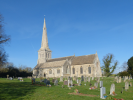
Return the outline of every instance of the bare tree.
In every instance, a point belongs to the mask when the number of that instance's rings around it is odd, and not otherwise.
[[[5,34],[4,31],[3,27],[4,25],[4,21],[3,23],[4,19],[0,13],[0,67],[2,67],[7,61],[7,57],[8,57],[5,51],[4,50],[3,45],[4,43],[8,43],[8,42],[10,39],[10,37]]]
[[[128,67],[126,60],[122,65],[122,69],[123,71],[127,71]]]

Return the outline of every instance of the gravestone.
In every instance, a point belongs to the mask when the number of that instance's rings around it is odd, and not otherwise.
[[[84,78],[84,82],[87,82],[87,77],[85,76]]]
[[[54,85],[58,85],[58,80],[56,79],[54,83]]]
[[[35,83],[35,78],[32,78],[33,83]]]
[[[100,82],[100,78],[99,76],[97,82],[99,83]]]
[[[46,86],[50,84],[50,81],[46,79],[44,79],[44,84],[45,82]]]
[[[52,79],[52,83],[54,83],[56,79]]]
[[[100,97],[101,99],[105,99],[104,94],[106,94],[106,90],[105,87],[101,87],[100,90]]]
[[[103,81],[100,81],[100,88],[103,87]]]
[[[73,79],[73,81],[76,81],[76,76],[74,76]]]
[[[115,83],[111,84],[110,93],[110,95],[113,95],[113,92],[115,92],[115,84],[113,84]]]
[[[132,82],[130,82],[130,87],[132,87]]]
[[[77,84],[79,80],[77,78]]]
[[[128,88],[129,90],[129,83],[127,82],[125,82],[125,88],[126,92]]]
[[[78,86],[82,85],[81,84],[81,80],[78,80]]]
[[[7,79],[9,79],[9,75],[7,75]]]
[[[13,80],[13,78],[11,77],[8,78],[11,80]]]
[[[90,82],[90,77],[88,77],[88,82]]]
[[[94,77],[92,77],[92,80],[94,80]]]
[[[81,77],[81,81],[84,81],[84,76],[82,75]]]
[[[119,83],[119,78],[117,76],[116,82]]]
[[[98,82],[95,82],[94,85],[97,89],[98,87]]]
[[[60,77],[60,82],[63,82],[63,76]]]
[[[66,79],[64,82],[64,85],[68,85],[68,81]]]
[[[119,83],[121,83],[121,77],[119,77]]]

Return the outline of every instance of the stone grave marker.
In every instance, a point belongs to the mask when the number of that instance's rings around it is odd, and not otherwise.
[[[81,77],[81,81],[84,81],[84,76],[82,75]]]
[[[81,80],[78,80],[78,86],[80,86],[81,82]]]
[[[56,79],[54,83],[54,85],[58,85],[58,80]]]
[[[119,77],[119,83],[121,83],[121,77]]]
[[[52,81],[52,83],[54,83],[56,79],[53,78]]]
[[[77,78],[77,84],[79,80]]]
[[[64,85],[68,85],[68,81],[66,79],[64,82]]]
[[[9,75],[7,75],[7,79],[9,79]]]
[[[129,90],[129,83],[127,82],[125,82],[125,88],[126,92],[128,88]]]
[[[90,82],[90,77],[88,77],[88,82]]]
[[[73,79],[73,81],[76,81],[76,76],[74,76]]]
[[[94,77],[92,77],[92,80],[94,80]]]
[[[106,90],[105,87],[101,87],[100,90],[100,97],[101,99],[105,99],[104,94],[106,94]]]
[[[100,88],[103,87],[103,81],[100,81]]]
[[[84,78],[84,82],[87,82],[87,77],[85,76]]]
[[[130,82],[130,87],[132,87],[132,82]]]
[[[99,76],[97,82],[99,83],[100,82],[100,78]]]
[[[13,80],[13,78],[11,77],[8,78],[11,80]]]
[[[98,82],[95,82],[94,85],[97,89],[98,87]]]
[[[63,82],[63,76],[60,77],[60,82]]]
[[[113,92],[115,92],[115,84],[113,84],[115,83],[111,84],[110,93],[110,95],[113,95]]]

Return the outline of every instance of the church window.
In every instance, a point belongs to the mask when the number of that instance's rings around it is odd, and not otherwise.
[[[80,70],[80,74],[83,74],[83,67],[81,65]]]
[[[50,68],[49,73],[50,74],[52,74],[52,70]]]
[[[67,66],[66,69],[66,73],[69,73],[69,66]]]
[[[59,74],[60,73],[60,69],[57,69],[57,73]]]
[[[91,67],[89,65],[88,69],[88,73],[91,74]]]
[[[75,74],[75,68],[73,66],[73,74]]]

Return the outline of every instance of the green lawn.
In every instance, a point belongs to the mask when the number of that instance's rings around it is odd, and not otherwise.
[[[81,86],[75,86],[71,89],[70,89],[66,86],[63,88],[61,87],[63,83],[64,82],[59,82],[59,84],[58,86],[54,86],[52,82],[51,85],[52,85],[51,87],[41,86],[35,86],[30,84],[32,84],[30,79],[24,79],[24,82],[21,82],[16,79],[12,80],[8,80],[5,78],[0,78],[0,100],[101,100],[100,97],[100,88],[93,90],[89,90],[89,83],[87,82],[85,87],[84,83],[83,81]],[[106,94],[109,95],[110,88],[112,83],[115,83],[115,91],[117,95],[113,97],[118,99],[123,98],[125,100],[133,100],[133,87],[129,87],[129,90],[127,91],[124,90],[122,95],[121,93],[122,87],[126,86],[125,85],[125,84],[122,80],[122,83],[117,83],[113,81],[115,79],[113,78],[105,78],[100,80],[104,81],[103,82],[103,86],[106,87]],[[75,89],[78,89],[80,93],[86,94],[97,95],[98,97],[81,96],[75,95],[71,95],[67,93],[73,93]],[[96,81],[91,81],[92,85],[94,85],[94,82]],[[76,82],[74,81],[73,83],[75,84]],[[130,81],[133,83],[133,80]],[[35,79],[38,80],[39,82],[39,79]],[[50,81],[52,80],[51,78]],[[42,82],[41,84],[43,84]]]

